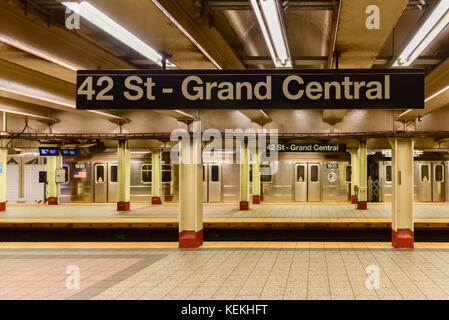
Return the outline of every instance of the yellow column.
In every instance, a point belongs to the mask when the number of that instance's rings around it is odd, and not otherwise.
[[[161,204],[162,186],[161,162],[161,150],[159,149],[153,149],[151,150],[152,156],[152,204]]]
[[[251,150],[252,156],[252,186],[253,200],[253,204],[260,204],[261,193],[260,172],[260,156],[259,151],[257,148]]]
[[[357,204],[358,200],[358,198],[355,192],[355,186],[359,184],[360,179],[359,174],[359,164],[358,153],[358,149],[350,149],[348,150],[351,156],[351,203],[353,204]]]
[[[414,228],[413,205],[414,171],[413,155],[414,143],[414,139],[390,139],[390,143],[392,147],[392,245],[396,248],[414,248]]]
[[[47,184],[48,205],[59,205],[59,186],[56,180],[56,171],[61,168],[61,156],[47,156],[46,159]]]
[[[246,143],[242,141],[240,141],[240,180],[240,210],[249,210],[249,199],[250,195],[249,188],[249,152],[248,147]]]
[[[181,141],[180,154],[179,177],[180,181],[179,192],[180,209],[179,214],[179,248],[196,248],[203,244],[203,204],[202,200],[203,196],[202,166],[201,147],[201,139],[186,139]]]
[[[357,208],[361,210],[367,210],[367,147],[366,142],[367,141],[363,140],[359,142],[358,154],[359,166],[358,170],[359,178],[359,185],[358,183],[359,188],[358,197]]]
[[[5,211],[6,209],[6,198],[7,176],[7,148],[1,147],[0,150],[0,211]]]
[[[130,210],[130,151],[126,140],[120,140],[118,147],[118,170],[117,193],[117,211],[126,211]]]

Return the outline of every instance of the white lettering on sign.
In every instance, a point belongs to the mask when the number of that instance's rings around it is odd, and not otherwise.
[[[329,100],[331,99],[340,100],[343,94],[345,99],[349,100],[360,99],[361,93],[368,99],[372,100],[377,99],[390,99],[390,76],[385,74],[383,82],[377,81],[371,81],[367,83],[364,81],[351,81],[349,76],[344,77],[344,81],[340,82],[336,81],[326,82],[322,83],[315,81],[306,84],[304,90],[304,80],[299,76],[293,75],[286,78],[283,83],[282,89],[285,97],[291,100],[299,100],[305,95],[308,99],[315,100],[322,99]],[[300,86],[296,91],[292,88],[292,84],[296,84],[296,87]]]
[[[182,83],[182,93],[184,97],[191,101],[200,100],[212,100],[216,98],[219,100],[241,100],[243,93],[246,95],[246,100],[252,100],[254,96],[258,100],[271,100],[272,96],[271,76],[267,76],[265,81],[257,82],[254,86],[248,82],[237,82],[234,84],[230,82],[203,82],[201,78],[197,76],[187,76]]]
[[[177,76],[171,82],[171,78],[156,74],[151,76],[129,75],[119,78],[114,74],[95,76],[78,77],[77,98],[77,104],[87,104],[107,106],[120,104],[126,106],[132,106],[136,105],[145,107],[146,102],[154,101],[151,105],[159,103],[184,106],[195,104],[203,105],[213,101],[221,105],[238,101],[249,102],[248,106],[252,108],[259,102],[263,104],[286,103],[288,108],[292,105],[311,103],[315,106],[322,102],[328,105],[335,103],[337,108],[343,103],[349,103],[353,100],[361,100],[372,108],[375,103],[379,104],[383,100],[391,100],[391,81],[396,89],[397,81],[388,74],[378,75],[374,78],[365,78],[364,82],[358,77],[345,73],[338,78],[327,79],[318,74],[314,79],[305,73],[301,74],[293,74],[282,77],[278,75],[257,75],[249,81],[241,81],[242,77],[236,79],[240,81],[233,81],[232,75],[226,75],[226,78],[212,78],[208,75],[191,75]],[[398,100],[397,96],[392,100]]]

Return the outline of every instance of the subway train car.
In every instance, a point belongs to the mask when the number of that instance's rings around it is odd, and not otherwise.
[[[309,202],[332,201],[348,201],[350,197],[350,187],[351,169],[347,154],[299,153],[288,152],[279,154],[278,161],[261,164],[261,199],[267,202]],[[63,157],[62,167],[65,171],[65,182],[60,184],[60,199],[62,203],[76,202],[117,203],[117,156],[116,149],[110,149],[86,159]],[[236,163],[234,153],[231,161],[225,159],[224,154],[203,161],[203,202],[239,202],[240,165]],[[8,190],[8,202],[32,202],[43,201],[45,197],[44,184],[38,184],[39,171],[45,170],[45,157],[34,156],[30,158],[15,156],[8,167],[8,185],[18,185],[10,190],[19,190],[14,195]],[[131,202],[151,202],[152,168],[150,151],[131,150]],[[169,153],[165,151],[162,156],[162,201],[167,202],[177,202],[179,198],[179,166],[170,162]],[[19,198],[20,189],[33,190],[38,196],[27,196]],[[22,171],[27,173],[25,180],[18,175]],[[250,192],[252,192],[252,183],[250,183]],[[250,172],[250,182],[252,182],[252,176]]]
[[[448,183],[449,161],[428,161],[414,160],[414,200],[418,202],[445,202],[449,201],[449,195],[448,197],[449,188]],[[379,180],[381,187],[381,193],[380,201],[391,202],[392,192],[392,168],[391,161],[379,161]]]

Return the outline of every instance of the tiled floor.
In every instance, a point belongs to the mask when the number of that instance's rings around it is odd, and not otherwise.
[[[331,243],[255,243],[246,247],[240,247],[239,243],[227,243],[220,248],[218,243],[206,243],[202,249],[187,250],[159,247],[140,249],[119,249],[112,246],[108,249],[63,249],[64,245],[58,244],[59,249],[8,249],[9,245],[0,245],[0,256],[0,299],[209,299],[449,299],[449,249],[432,249],[432,244],[420,249],[404,250],[391,249],[381,244]],[[80,289],[66,289],[66,281],[70,275],[65,272],[69,265],[78,267],[80,274]],[[378,270],[379,289],[370,289],[367,285],[367,278],[374,279]]]
[[[307,219],[320,218],[391,218],[391,204],[368,204],[368,210],[356,210],[355,205],[338,203],[310,204],[294,203],[296,204],[271,204],[251,205],[251,211],[240,211],[237,204],[204,204],[204,218],[303,218]],[[57,206],[35,205],[9,205],[6,212],[0,213],[0,219],[19,219],[26,218],[30,219],[51,218],[178,218],[179,206],[174,204],[154,206],[143,204],[131,204],[131,211],[124,213],[116,212],[116,205],[67,205]],[[429,204],[415,203],[414,208],[414,218],[439,219],[449,218],[449,204]]]

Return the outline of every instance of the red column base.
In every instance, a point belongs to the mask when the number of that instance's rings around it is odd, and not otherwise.
[[[0,212],[5,211],[6,211],[6,202],[0,202]]]
[[[241,201],[240,204],[240,210],[249,210],[249,202],[247,201]]]
[[[353,204],[357,204],[358,203],[358,199],[356,195],[351,195],[351,203]]]
[[[362,210],[367,210],[367,202],[365,201],[358,201],[357,204],[357,209]]]
[[[117,202],[117,211],[129,211],[130,209],[130,201],[126,201],[128,202]]]
[[[48,205],[58,205],[58,198],[56,197],[49,197],[48,200]]]
[[[399,229],[396,231],[392,229],[392,246],[395,248],[414,248],[414,232],[409,229]]]
[[[253,195],[252,202],[254,204],[260,204],[260,196],[258,195]]]
[[[161,199],[160,197],[152,197],[152,204],[154,205],[158,205],[162,204]]]
[[[201,230],[197,232],[193,231],[183,231],[179,233],[179,248],[197,248],[203,244],[203,230]]]

